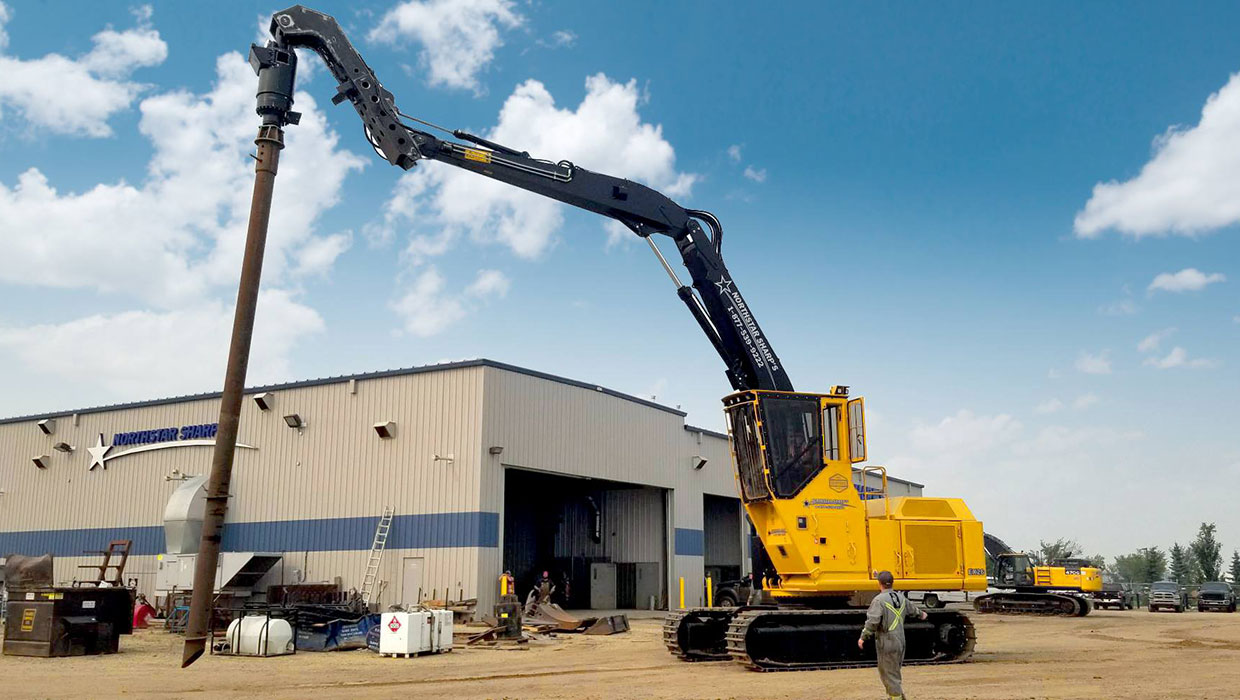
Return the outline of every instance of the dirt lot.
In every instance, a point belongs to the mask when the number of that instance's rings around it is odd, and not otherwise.
[[[523,650],[459,649],[444,655],[407,660],[382,658],[368,651],[309,653],[270,659],[205,657],[187,671],[178,669],[181,639],[156,630],[123,638],[120,655],[47,660],[0,656],[0,696],[7,698],[96,698],[119,697],[233,698],[453,698],[798,698],[869,699],[883,696],[873,669],[786,673],[753,673],[728,663],[692,664],[675,662],[660,645],[658,620],[635,620],[630,634],[607,637],[560,637]],[[906,690],[918,700],[933,698],[1021,699],[1037,698],[1240,698],[1240,615],[1100,611],[1082,620],[975,616],[979,640],[972,663],[905,669]]]

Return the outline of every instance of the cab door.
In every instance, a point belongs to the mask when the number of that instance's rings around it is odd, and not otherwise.
[[[896,579],[905,578],[904,567],[902,561],[903,557],[900,522],[892,520],[873,518],[868,520],[871,573],[879,571],[890,571]]]

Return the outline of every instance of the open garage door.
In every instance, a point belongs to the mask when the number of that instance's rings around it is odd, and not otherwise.
[[[743,543],[741,504],[738,498],[708,495],[704,497],[703,511],[704,561],[705,574],[716,584],[721,582],[740,579],[742,570]]]
[[[557,588],[551,599],[567,609],[640,609],[666,606],[667,538],[666,489],[603,480],[571,477],[506,467],[503,537],[503,567],[515,577],[517,592],[523,601],[545,570]]]

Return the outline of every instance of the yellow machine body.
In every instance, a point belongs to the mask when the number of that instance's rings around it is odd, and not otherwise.
[[[927,591],[983,591],[988,588],[982,526],[960,498],[887,497],[885,468],[875,466],[855,471],[853,464],[866,459],[863,399],[848,399],[846,387],[835,387],[829,395],[797,392],[743,391],[724,399],[729,418],[735,471],[745,507],[778,576],[764,581],[764,588],[778,600],[840,596],[880,590],[874,575],[885,569],[894,575],[896,589]],[[881,492],[870,491],[863,486],[870,472],[882,478]]]
[[[1102,591],[1102,575],[1100,569],[1093,567],[1068,567],[1056,565],[1049,566],[1033,566],[1034,587],[1061,590],[1070,589],[1088,593]]]

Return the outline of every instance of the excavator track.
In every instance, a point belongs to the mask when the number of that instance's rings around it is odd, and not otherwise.
[[[1068,593],[1030,592],[989,593],[975,599],[974,607],[977,612],[987,614],[1016,614],[1075,617],[1087,616],[1095,608],[1091,599],[1082,596]]]
[[[726,634],[733,617],[740,611],[747,608],[693,608],[670,613],[665,619],[663,627],[663,640],[669,651],[678,658],[685,661],[723,661],[729,658],[726,639]]]
[[[748,610],[735,615],[727,632],[727,651],[734,660],[753,671],[784,671],[868,667],[877,665],[872,643],[862,650],[855,644],[866,619],[865,609],[827,610],[801,610]],[[941,664],[965,662],[971,657],[975,643],[975,629],[967,614],[952,610],[932,610],[926,621],[905,620],[906,650],[905,664]]]

